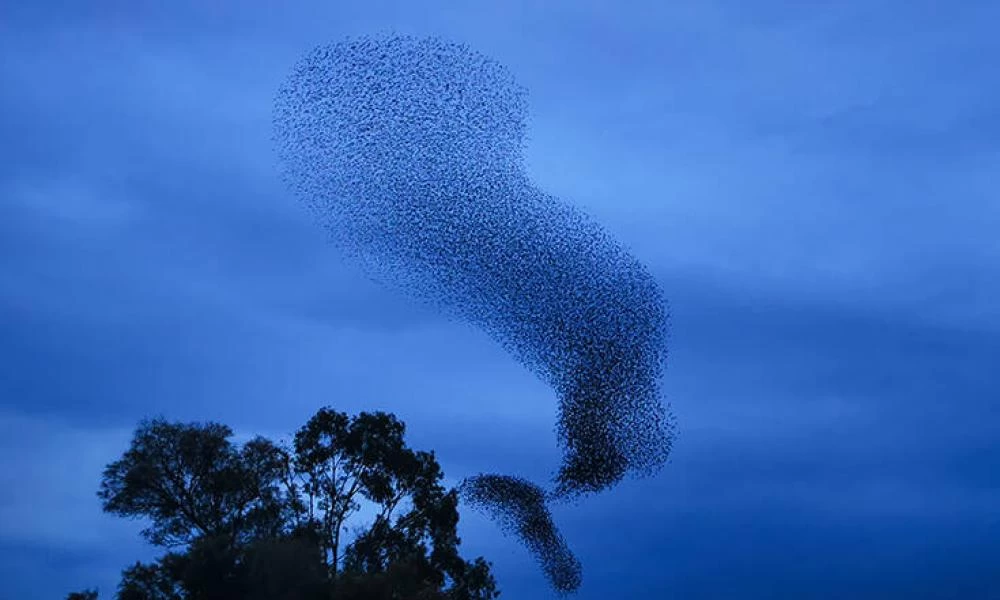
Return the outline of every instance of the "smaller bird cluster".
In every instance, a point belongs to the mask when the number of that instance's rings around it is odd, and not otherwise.
[[[553,522],[546,506],[546,495],[540,487],[518,477],[485,474],[467,478],[459,489],[466,501],[491,515],[505,533],[516,536],[537,559],[554,588],[561,593],[572,592],[579,587],[582,577],[582,566],[572,553]]]

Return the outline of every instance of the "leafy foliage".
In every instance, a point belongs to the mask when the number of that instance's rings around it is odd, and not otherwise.
[[[325,407],[316,413],[295,435],[290,448],[259,437],[240,445],[232,443],[232,430],[221,424],[182,424],[156,420],[141,422],[125,455],[105,469],[98,494],[107,513],[149,522],[141,535],[167,552],[152,564],[137,563],[124,570],[117,597],[122,600],[192,600],[228,598],[306,600],[332,598],[487,600],[499,596],[488,563],[480,557],[470,562],[459,556],[457,493],[442,486],[443,474],[432,452],[415,451],[405,444],[405,425],[389,413],[363,413],[352,417]],[[348,525],[357,522],[362,514],[374,515],[349,536]]]

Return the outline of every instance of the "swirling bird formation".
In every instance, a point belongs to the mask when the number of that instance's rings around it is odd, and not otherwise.
[[[652,474],[668,459],[673,438],[673,421],[660,400],[660,380],[665,363],[668,314],[662,292],[647,269],[600,226],[578,210],[537,188],[525,173],[523,155],[527,114],[526,93],[503,66],[463,46],[435,38],[389,37],[351,40],[317,48],[303,57],[278,92],[274,110],[275,140],[285,180],[329,231],[332,242],[374,278],[480,327],[555,391],[560,406],[556,431],[564,455],[551,492],[513,476],[479,475],[462,484],[463,497],[493,514],[504,529],[519,536],[535,554],[556,590],[571,591],[580,586],[580,567],[553,524],[545,503],[608,489],[626,476]]]

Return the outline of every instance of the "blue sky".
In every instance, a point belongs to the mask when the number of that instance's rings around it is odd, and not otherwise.
[[[137,420],[147,416],[222,421],[247,434],[286,435],[324,403],[346,410],[386,409],[406,419],[413,444],[436,450],[450,478],[494,469],[543,480],[557,468],[554,395],[479,333],[370,283],[343,262],[278,179],[269,139],[271,99],[293,61],[314,45],[353,35],[391,31],[441,36],[468,44],[508,65],[530,92],[529,169],[540,187],[588,210],[650,265],[673,304],[672,355],[664,385],[682,431],[671,463],[654,479],[635,481],[554,515],[585,568],[580,598],[1000,598],[1000,381],[993,370],[1000,352],[999,239],[1000,83],[995,74],[997,3],[983,1],[719,2],[366,2],[178,2],[1,2],[0,7],[0,404],[0,598],[42,598],[97,584],[110,593],[122,566],[152,554],[134,536],[140,526],[102,516],[95,494],[102,467],[121,453]],[[462,525],[467,551],[493,560],[505,598],[549,598],[544,578],[522,549],[478,516],[467,512]]]

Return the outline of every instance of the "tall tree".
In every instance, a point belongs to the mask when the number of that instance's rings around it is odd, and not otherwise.
[[[325,407],[316,413],[296,434],[289,448],[258,437],[239,446],[231,441],[232,430],[220,424],[180,424],[157,420],[141,422],[125,455],[106,467],[98,494],[107,513],[148,520],[142,536],[169,551],[155,563],[134,565],[124,571],[118,597],[124,600],[161,600],[215,598],[330,598],[439,598],[453,600],[485,600],[499,596],[487,562],[480,558],[470,562],[459,556],[457,493],[442,486],[443,474],[432,452],[413,451],[405,442],[405,424],[387,413],[363,413],[352,417]]]
[[[129,449],[122,458],[108,465],[104,472],[98,495],[106,512],[124,517],[149,519],[150,525],[141,532],[152,544],[169,548],[189,545],[197,539],[209,537],[228,538],[233,546],[248,537],[277,532],[282,525],[283,500],[278,478],[285,463],[283,450],[261,437],[252,440],[239,449],[231,441],[232,432],[227,426],[216,424],[175,424],[155,420],[143,422],[136,431]]]

